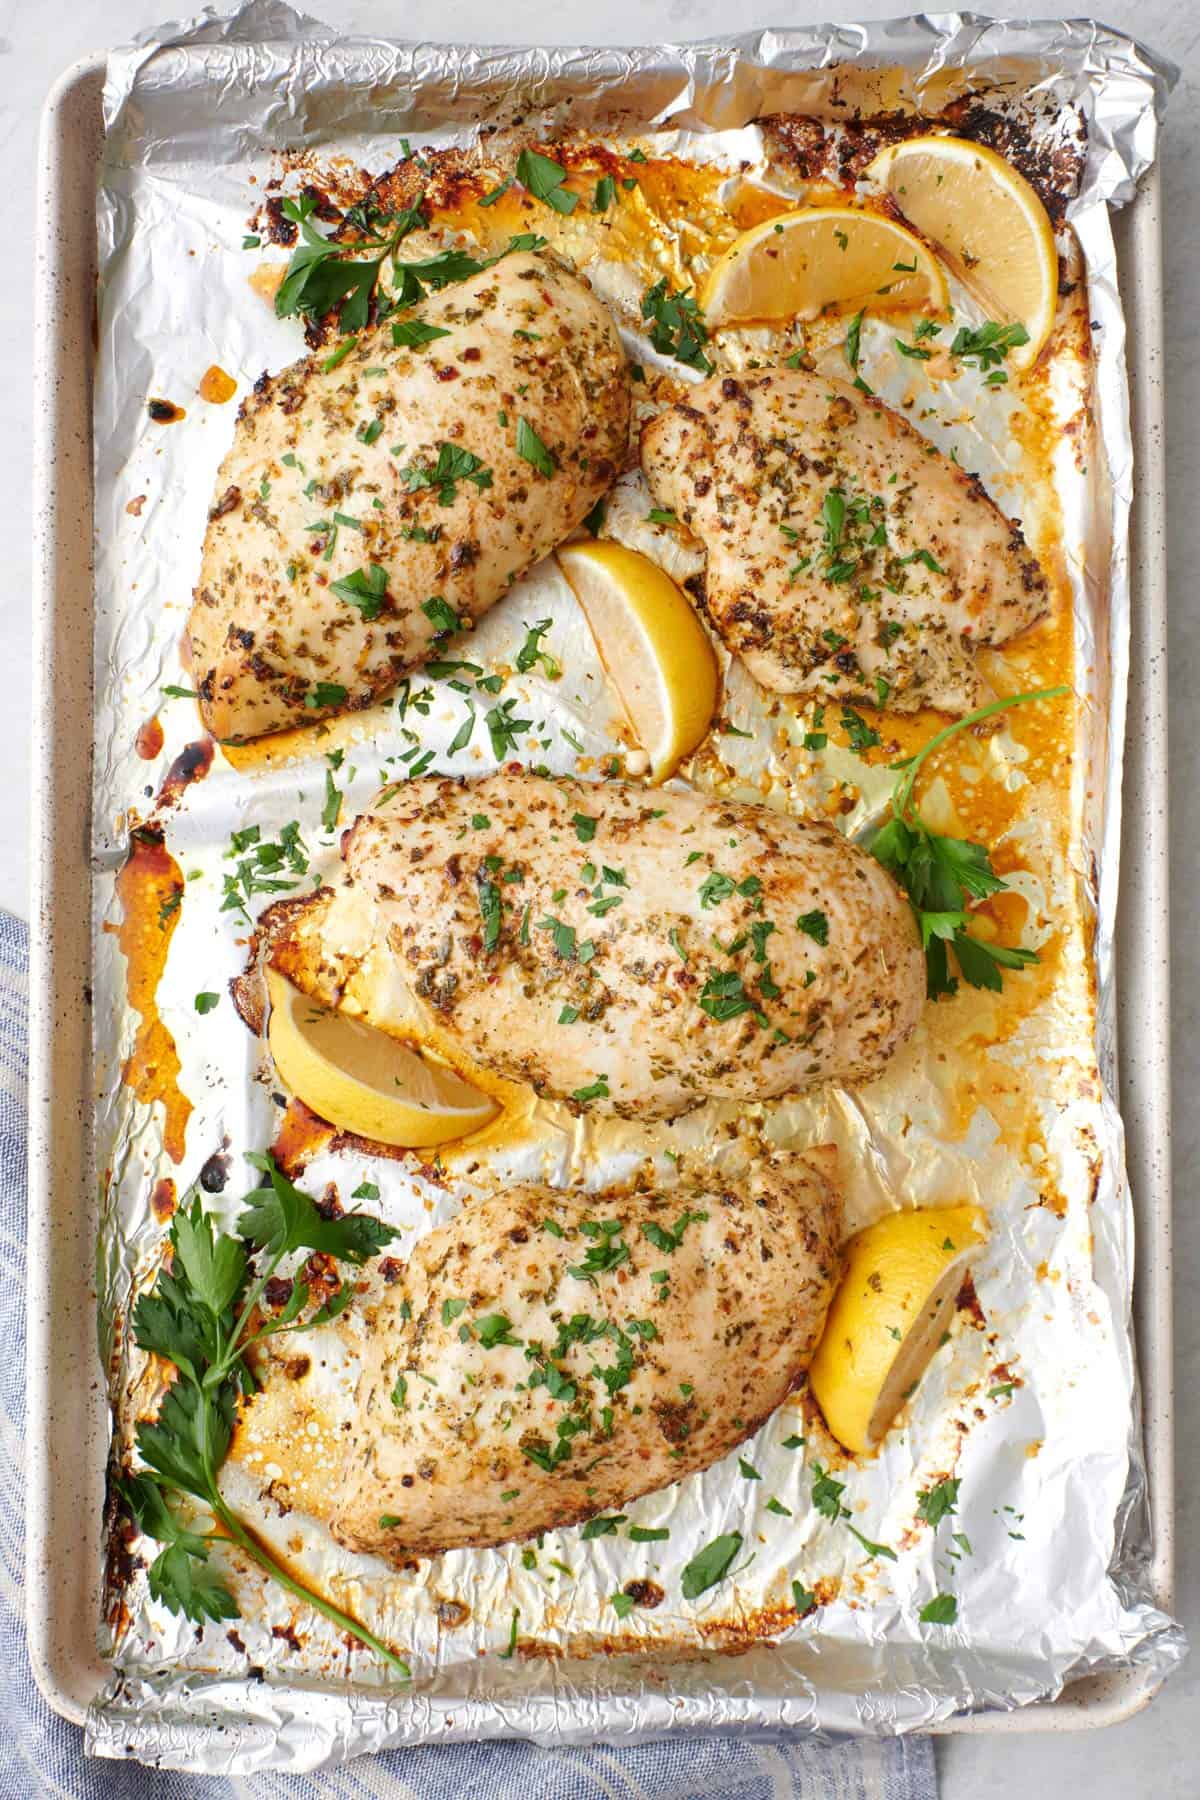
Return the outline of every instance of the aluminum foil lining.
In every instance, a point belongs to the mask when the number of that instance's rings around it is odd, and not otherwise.
[[[311,1768],[398,1743],[514,1735],[555,1742],[737,1727],[886,1732],[925,1728],[963,1708],[1021,1707],[1084,1673],[1139,1663],[1166,1673],[1184,1653],[1181,1632],[1152,1604],[1130,1312],[1132,1217],[1111,1085],[1115,1063],[1112,955],[1129,603],[1125,537],[1132,482],[1121,307],[1108,216],[1150,164],[1172,71],[1129,40],[1089,22],[1008,23],[952,14],[784,31],[663,49],[480,49],[340,38],[273,0],[159,29],[110,57],[99,211],[101,302],[96,404],[97,589],[95,815],[97,1169],[104,1193],[99,1268],[101,1341],[120,1449],[147,1399],[147,1372],[123,1331],[131,1296],[156,1268],[164,1227],[155,1185],[192,1182],[216,1151],[229,1157],[228,1213],[249,1182],[240,1154],[269,1142],[280,1120],[267,1064],[227,1004],[198,1018],[195,989],[222,990],[246,959],[246,926],[220,905],[230,831],[300,821],[316,871],[334,867],[337,830],[321,823],[329,764],[321,753],[240,774],[222,762],[164,807],[162,774],[198,734],[191,704],[163,704],[163,685],[188,683],[178,658],[215,472],[228,443],[233,411],[188,401],[205,366],[218,363],[246,385],[301,354],[297,331],[250,292],[241,245],[246,220],[285,153],[336,155],[382,173],[405,135],[431,146],[471,145],[485,124],[629,138],[731,169],[763,163],[762,115],[937,110],[981,89],[1045,148],[1087,146],[1064,198],[1085,275],[1093,361],[1055,376],[1058,417],[1091,419],[1097,455],[1055,457],[1053,479],[1082,690],[1071,855],[1031,877],[1049,908],[1080,886],[1096,919],[1097,1031],[1081,1043],[1077,1016],[1051,1002],[1027,1054],[1094,1071],[1068,1103],[1045,1095],[1042,1146],[1064,1206],[1041,1207],[1028,1163],[1007,1154],[985,1103],[954,1142],[941,1139],[912,1063],[857,1095],[828,1092],[780,1107],[764,1129],[777,1142],[836,1138],[845,1152],[852,1226],[895,1202],[984,1198],[994,1234],[974,1273],[986,1331],[960,1330],[929,1370],[905,1425],[872,1464],[842,1472],[857,1519],[902,1547],[896,1564],[870,1564],[812,1510],[804,1458],[780,1449],[798,1414],[773,1419],[748,1451],[792,1516],[785,1536],[767,1537],[762,1502],[723,1465],[630,1509],[641,1523],[672,1522],[668,1577],[705,1541],[736,1524],[758,1550],[731,1588],[643,1616],[637,1653],[597,1654],[605,1595],[640,1570],[616,1541],[548,1533],[546,1556],[571,1569],[569,1590],[523,1568],[518,1550],[455,1554],[401,1576],[342,1553],[318,1528],[262,1510],[255,1521],[410,1655],[415,1679],[403,1688],[238,1570],[238,1630],[199,1633],[152,1602],[138,1558],[114,1561],[112,1610],[100,1629],[113,1674],[88,1715],[88,1749],[206,1773]],[[378,1211],[412,1236],[453,1213],[481,1182],[518,1174],[601,1185],[661,1153],[652,1130],[629,1125],[583,1137],[548,1111],[543,1133],[490,1168],[432,1181],[403,1163],[326,1150],[307,1168],[304,1185],[378,1183]],[[179,1087],[192,1105],[174,1160],[163,1105],[121,1081],[143,1019],[129,1002],[115,882],[134,825],[154,814],[186,884],[156,1002],[180,1055]],[[542,565],[475,632],[472,655],[510,664],[526,619],[551,617],[556,651],[578,679],[509,685],[546,725],[536,760],[561,770],[618,748],[615,712],[579,612],[552,567]],[[753,682],[727,669],[727,717],[749,735],[724,749],[723,790],[805,807],[854,774],[853,831],[879,810],[887,772],[783,766]],[[937,443],[960,451],[1005,506],[1037,524],[1039,495],[1021,492],[1005,397],[974,385],[956,421],[921,420]],[[395,713],[344,727],[343,818],[363,808],[397,749]],[[960,1544],[910,1526],[915,1492],[948,1467],[961,1479]],[[818,1614],[765,1634],[761,1621],[799,1573],[831,1582]],[[695,1157],[721,1155],[729,1117],[704,1107],[677,1132]],[[415,725],[438,770],[457,721],[438,695]],[[952,1577],[961,1613],[953,1631],[922,1627],[919,1606]],[[1021,746],[1004,731],[991,741],[992,776],[1020,783]],[[147,420],[148,395],[187,401],[189,420],[167,431]],[[979,1404],[998,1358],[1021,1373],[1010,1394]],[[902,1152],[887,1119],[915,1098],[916,1130]],[[244,1468],[229,1467],[230,1496],[262,1508]],[[513,1611],[521,1616],[522,1654],[503,1658]],[[470,1623],[446,1629],[446,1595],[465,1605]],[[156,716],[164,735],[148,746],[138,730]],[[907,371],[879,390],[898,402]]]

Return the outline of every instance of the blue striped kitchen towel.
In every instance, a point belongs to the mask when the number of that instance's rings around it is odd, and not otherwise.
[[[37,1800],[42,1795],[87,1800],[363,1800],[392,1795],[404,1800],[804,1800],[937,1800],[933,1753],[929,1739],[855,1740],[827,1746],[805,1737],[750,1741],[736,1737],[674,1738],[631,1747],[546,1749],[513,1741],[397,1750],[316,1774],[210,1778],[152,1771],[136,1765],[85,1760],[80,1730],[52,1714],[33,1683],[23,1638],[23,1491],[27,1009],[28,935],[24,924],[0,911],[0,1267],[6,1304],[0,1319],[0,1423],[5,1449],[0,1505],[0,1800]]]

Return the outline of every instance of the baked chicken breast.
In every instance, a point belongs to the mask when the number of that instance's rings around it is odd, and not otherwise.
[[[705,546],[704,609],[721,639],[762,685],[776,692],[838,698],[905,711],[927,705],[958,714],[977,706],[983,693],[972,655],[974,646],[1001,644],[1043,617],[1048,605],[1045,579],[1017,524],[1005,517],[976,478],[964,472],[884,403],[826,375],[776,368],[756,375],[707,379],[643,428],[641,460],[657,506],[670,509]]]
[[[924,961],[911,908],[882,866],[830,826],[691,793],[501,773],[475,782],[427,778],[387,788],[342,838],[349,895],[388,952],[365,983],[338,923],[340,901],[328,893],[289,913],[268,958],[295,985],[327,1005],[341,1005],[349,991],[369,1023],[384,1023],[398,969],[424,1022],[474,1062],[558,1100],[640,1119],[678,1114],[713,1096],[753,1102],[830,1080],[860,1081],[877,1073],[918,1022],[925,992]]]
[[[369,703],[486,612],[521,575],[571,533],[619,473],[627,452],[630,403],[629,367],[612,318],[583,282],[548,255],[517,251],[429,299],[397,345],[392,320],[361,334],[346,356],[312,355],[260,383],[238,417],[234,443],[219,472],[190,623],[193,670],[206,723],[217,739],[244,739]]]
[[[715,1462],[756,1431],[796,1386],[808,1367],[840,1269],[841,1201],[835,1186],[836,1152],[823,1148],[768,1160],[743,1179],[723,1181],[715,1174],[673,1189],[587,1195],[527,1185],[472,1203],[453,1222],[429,1232],[386,1286],[344,1315],[328,1358],[337,1380],[317,1382],[310,1358],[263,1360],[264,1390],[247,1407],[234,1453],[250,1472],[269,1470],[273,1498],[325,1519],[341,1544],[397,1563],[458,1548],[494,1546],[609,1512]]]

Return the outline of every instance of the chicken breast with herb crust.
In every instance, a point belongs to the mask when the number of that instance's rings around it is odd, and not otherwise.
[[[349,993],[368,1022],[384,1023],[397,970],[428,1025],[476,1064],[578,1107],[641,1118],[673,1116],[711,1097],[761,1101],[825,1081],[860,1081],[878,1073],[917,1023],[925,993],[924,963],[911,908],[881,865],[830,826],[687,792],[501,773],[475,782],[428,778],[394,785],[344,834],[343,851],[349,894],[388,951],[369,980],[360,981],[330,894],[293,911],[270,945],[269,960],[301,990],[334,1007]]]
[[[263,1362],[264,1390],[247,1408],[234,1454],[247,1469],[270,1467],[274,1499],[323,1517],[341,1544],[393,1561],[509,1542],[606,1513],[711,1465],[753,1434],[796,1387],[808,1367],[840,1269],[841,1208],[834,1150],[778,1155],[739,1180],[709,1176],[671,1189],[587,1195],[525,1185],[472,1203],[453,1221],[428,1233],[390,1280],[338,1321],[341,1410],[315,1407],[306,1376],[289,1375],[287,1350]]]
[[[926,704],[955,714],[969,711],[984,698],[972,655],[975,646],[1002,644],[1046,614],[1046,581],[1019,528],[996,507],[977,478],[967,474],[886,405],[840,380],[799,370],[775,369],[745,378],[718,377],[702,382],[643,429],[641,459],[657,505],[671,510],[707,549],[703,607],[723,641],[766,689],[913,711]]]
[[[206,723],[219,740],[241,740],[369,703],[485,613],[521,575],[571,533],[619,473],[627,453],[631,387],[627,361],[611,317],[584,284],[551,256],[517,250],[427,300],[419,315],[390,320],[260,381],[238,418],[234,443],[220,470],[190,622],[193,668]]]

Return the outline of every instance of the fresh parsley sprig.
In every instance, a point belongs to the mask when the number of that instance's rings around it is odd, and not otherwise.
[[[1001,991],[1003,969],[1017,970],[1038,961],[1036,951],[988,942],[970,934],[968,903],[1004,890],[1010,885],[993,871],[988,850],[978,843],[942,835],[925,824],[912,800],[917,777],[925,763],[955,734],[1014,706],[1066,696],[1071,690],[1063,685],[1000,698],[970,713],[937,733],[913,757],[896,766],[903,772],[892,794],[889,819],[875,832],[866,847],[906,890],[919,924],[926,961],[928,998],[950,997],[957,991],[958,979],[950,973],[949,952],[952,948],[961,976],[972,986]]]
[[[353,223],[368,222],[373,234],[357,239],[326,238],[311,221],[317,201],[308,195],[283,201],[283,214],[298,226],[301,235],[276,294],[275,310],[278,317],[300,315],[317,322],[336,309],[340,332],[355,333],[368,325],[373,298],[377,321],[424,298],[428,289],[438,290],[483,271],[513,251],[542,249],[547,241],[531,233],[513,235],[500,253],[482,260],[454,246],[411,261],[397,260],[398,247],[413,231],[427,226],[423,196],[412,206],[393,212],[352,210],[346,217]],[[432,327],[428,333],[403,332],[394,340],[399,344],[424,343],[443,333]],[[379,292],[383,266],[391,258],[391,295]]]
[[[337,307],[341,331],[349,333],[363,328],[368,322],[371,298],[376,288],[384,260],[393,254],[406,236],[426,223],[421,202],[394,215],[382,215],[378,222],[391,228],[350,242],[325,237],[311,222],[316,200],[308,194],[295,201],[286,198],[281,206],[285,216],[298,226],[301,236],[275,298],[275,312],[280,318],[300,314],[317,321]]]
[[[267,1179],[247,1196],[235,1236],[216,1230],[195,1189],[176,1213],[170,1232],[171,1265],[137,1301],[133,1321],[137,1346],[173,1364],[177,1372],[155,1420],[140,1423],[135,1441],[145,1469],[125,1475],[120,1489],[140,1529],[163,1546],[148,1572],[153,1598],[198,1623],[239,1617],[238,1603],[209,1562],[211,1544],[230,1540],[285,1590],[366,1645],[407,1679],[408,1665],[357,1620],[296,1580],[228,1506],[218,1487],[219,1472],[230,1447],[239,1397],[254,1392],[258,1384],[246,1353],[268,1338],[310,1330],[335,1318],[349,1304],[353,1285],[343,1278],[332,1296],[322,1301],[298,1274],[285,1305],[274,1317],[260,1311],[268,1285],[284,1258],[298,1251],[316,1251],[356,1268],[378,1253],[397,1233],[375,1218],[357,1213],[326,1220],[310,1197],[294,1186],[268,1155],[248,1157]],[[212,1514],[213,1528],[203,1532],[182,1521],[171,1500],[182,1495],[199,1502]]]

